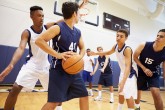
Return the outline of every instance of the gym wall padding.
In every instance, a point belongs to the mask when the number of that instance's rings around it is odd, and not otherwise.
[[[10,62],[11,59],[14,53],[17,48],[17,47],[6,46],[4,45],[0,45],[0,74]],[[0,82],[0,85],[4,85],[8,84],[10,85],[14,83],[19,72],[19,71],[24,63],[25,63],[25,59],[28,54],[28,49],[26,49],[22,57],[17,63],[14,68],[11,72],[4,80],[5,81]],[[114,84],[113,82],[114,87],[118,87],[118,83],[120,71],[119,65],[118,65],[117,61],[111,61],[112,68],[113,74],[113,78]],[[100,74],[100,70],[98,69],[93,77],[93,85],[96,86],[98,85],[98,82]],[[164,80],[162,76],[163,74],[161,74],[160,81],[160,86],[163,87],[165,86],[164,84]],[[37,81],[37,85],[40,85],[39,81],[38,83]],[[95,63],[97,59],[95,57]],[[159,70],[161,70],[160,72],[162,73],[162,69]],[[88,83],[85,84],[88,85]],[[50,56],[49,59],[51,58]],[[82,75],[82,72],[81,73]]]

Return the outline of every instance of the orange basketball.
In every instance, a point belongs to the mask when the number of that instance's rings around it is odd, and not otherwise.
[[[67,72],[69,74],[76,74],[80,72],[84,67],[84,62],[82,56],[78,55],[74,55],[64,61],[63,59],[62,62],[62,66],[65,72]]]

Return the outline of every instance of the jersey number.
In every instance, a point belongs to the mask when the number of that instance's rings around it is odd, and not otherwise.
[[[149,64],[153,64],[151,63],[155,60],[148,58],[146,58],[145,63]]]
[[[69,47],[70,52],[71,51],[75,50],[76,52],[76,43],[71,42],[70,46]]]

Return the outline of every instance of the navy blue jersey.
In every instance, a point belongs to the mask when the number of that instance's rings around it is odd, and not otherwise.
[[[163,50],[156,52],[154,51],[153,46],[154,42],[146,42],[145,46],[144,47],[144,48],[140,54],[140,55],[139,59],[142,64],[147,68],[149,69],[154,73],[158,75],[159,74],[159,70],[160,64],[161,62],[165,61],[165,48],[163,48]],[[139,75],[140,74],[144,74],[143,70],[138,66]]]
[[[108,60],[108,63],[104,71],[104,73],[111,73],[112,75],[112,70],[110,61],[110,57]],[[99,56],[98,59],[99,64],[101,67],[102,68],[103,68],[106,58],[105,56],[101,56],[103,57]]]
[[[68,26],[65,22],[61,22],[57,24],[60,28],[60,34],[52,39],[53,43],[53,49],[58,52],[60,53],[64,52],[69,51],[77,52],[77,47],[79,44],[79,40],[81,36],[81,34],[80,30],[75,27],[74,26],[72,30],[69,26],[68,28]],[[56,59],[54,56],[51,63],[51,67],[55,68],[55,65],[60,64],[61,64],[62,59],[61,61],[61,59]]]

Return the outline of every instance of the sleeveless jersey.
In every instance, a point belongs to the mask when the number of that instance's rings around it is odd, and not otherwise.
[[[29,33],[28,43],[29,47],[29,54],[27,58],[27,62],[26,65],[27,67],[31,67],[39,70],[45,68],[49,67],[50,65],[48,61],[48,54],[41,49],[35,44],[35,40],[36,40],[38,36],[46,30],[46,26],[43,26],[42,31],[39,33],[35,32],[32,27],[32,26],[28,29],[27,29]]]
[[[112,75],[112,69],[110,61],[110,58],[108,58],[108,63],[104,71],[105,75],[107,72],[108,74],[111,73]],[[101,67],[102,68],[103,68],[106,58],[105,56],[101,56],[103,57],[99,56],[98,59],[99,64]]]
[[[139,59],[142,64],[147,68],[151,70],[155,75],[158,75],[159,74],[160,64],[161,62],[165,61],[165,47],[160,51],[156,52],[154,51],[153,46],[154,42],[146,42],[146,43],[143,50],[141,51]],[[145,74],[142,69],[138,66],[137,65],[139,73],[140,74]]]
[[[116,45],[116,47],[115,47],[115,52],[118,60],[118,64],[119,64],[120,70],[122,71],[120,73],[121,73],[121,75],[124,75],[124,71],[125,71],[125,58],[124,58],[125,56],[124,56],[124,52],[127,47],[131,48],[129,46],[126,46],[125,43],[121,50],[118,49],[118,45]],[[130,74],[129,77],[131,78],[135,74],[135,76],[138,77],[136,76],[137,74],[136,74],[136,71],[133,69],[133,67],[132,67],[132,63],[131,63],[131,67],[130,67],[131,69],[130,69]],[[132,57],[131,57],[131,62],[132,62]],[[132,55],[131,56],[132,56]]]
[[[54,50],[60,53],[64,52],[69,51],[77,52],[77,46],[79,45],[79,41],[81,36],[81,34],[80,30],[75,27],[74,26],[72,30],[69,26],[68,28],[68,25],[64,22],[60,22],[61,23],[58,23],[59,28],[60,26],[60,34],[52,39],[53,43],[53,46],[52,46]],[[57,59],[54,57],[53,56],[51,63],[51,67],[54,68],[56,68],[54,67],[58,64],[61,64],[62,59],[61,61],[61,59]]]

